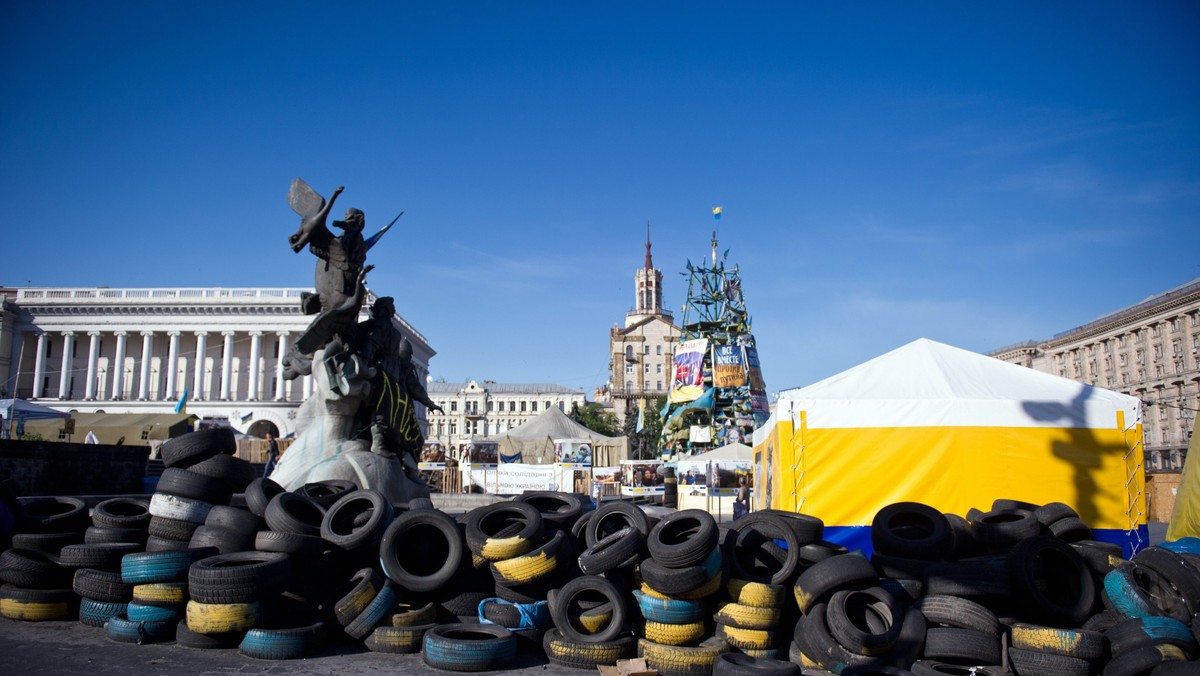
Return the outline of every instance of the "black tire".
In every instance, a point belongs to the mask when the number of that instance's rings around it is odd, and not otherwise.
[[[306,484],[293,492],[308,498],[325,509],[331,506],[344,496],[359,489],[356,483],[348,480],[330,479]]]
[[[123,581],[121,573],[87,568],[83,568],[76,571],[73,579],[72,588],[75,593],[81,597],[103,602],[126,603],[132,600],[133,585]]]
[[[148,535],[155,537],[186,542],[190,540],[191,536],[202,523],[155,516],[150,518],[148,525]]]
[[[555,624],[564,637],[570,640],[583,643],[601,643],[615,639],[625,626],[626,611],[625,596],[610,580],[596,576],[583,576],[572,580],[556,592],[551,614],[559,621]],[[586,609],[583,605],[591,601],[612,604],[612,615],[608,625],[594,632],[589,632],[580,625],[576,625],[578,615]]]
[[[526,491],[514,498],[512,502],[532,505],[538,510],[542,518],[544,527],[551,527],[557,530],[569,530],[570,526],[585,512],[583,502],[578,494],[558,491]]]
[[[424,634],[437,625],[432,622],[418,625],[392,626],[383,625],[376,628],[364,643],[369,651],[394,654],[413,654],[421,651],[422,647]]]
[[[72,569],[91,568],[119,572],[123,555],[142,551],[143,547],[135,543],[102,543],[100,544],[89,544],[69,545],[62,550],[59,557],[59,562],[63,567]]]
[[[136,543],[144,545],[149,536],[146,528],[131,528],[93,526],[86,529],[83,544],[121,543]]]
[[[109,639],[117,642],[141,644],[172,642],[175,636],[176,622],[138,622],[130,620],[123,616],[115,616],[106,623],[106,634]]]
[[[512,663],[516,656],[516,641],[511,631],[499,626],[457,623],[435,626],[423,635],[423,659],[428,666],[449,671],[475,672],[501,669]]]
[[[1068,518],[1079,518],[1079,515],[1073,507],[1061,502],[1051,502],[1036,508],[1032,510],[1034,516],[1042,526],[1048,527],[1057,521]]]
[[[377,551],[384,531],[393,519],[392,505],[381,492],[373,490],[356,490],[345,494],[326,511],[320,527],[320,535],[324,540],[345,551],[358,551],[370,549]]]
[[[1120,545],[1094,540],[1079,540],[1071,543],[1072,545],[1085,561],[1091,571],[1100,579],[1117,565],[1124,561],[1123,551]]]
[[[929,622],[942,626],[976,630],[999,639],[1001,632],[1001,626],[995,614],[984,606],[965,598],[947,595],[935,594],[921,597],[914,606],[920,610]]]
[[[1041,652],[1018,648],[1009,648],[1008,655],[1011,665],[1017,674],[1036,676],[1040,674],[1058,676],[1089,676],[1093,672],[1091,663],[1083,659],[1045,652]]]
[[[264,519],[271,530],[315,536],[320,536],[322,523],[327,510],[308,496],[297,493],[281,493],[272,499],[265,512]]]
[[[290,572],[289,560],[286,554],[263,552],[241,552],[208,557],[198,561],[189,568],[188,580],[191,599],[201,603],[220,604],[248,603],[276,596],[286,588]]]
[[[1002,562],[996,563],[975,560],[962,562],[942,562],[934,564],[926,570],[925,587],[925,594],[942,594],[974,599],[989,599],[1010,598],[1012,590],[1009,574]]]
[[[1028,509],[1000,509],[981,514],[972,524],[977,540],[991,551],[1000,552],[1006,551],[1017,543],[1040,534],[1041,525]]]
[[[1137,648],[1112,658],[1104,669],[1104,676],[1139,676],[1147,673],[1164,663],[1188,661],[1186,655],[1176,647],[1171,645],[1156,645]]]
[[[802,672],[800,666],[784,660],[765,658],[757,658],[741,653],[728,652],[718,655],[713,664],[712,676],[799,676]]]
[[[923,654],[925,638],[927,634],[928,624],[922,612],[914,608],[909,608],[903,618],[890,661],[893,666],[907,668]]]
[[[1093,533],[1090,527],[1079,518],[1071,517],[1067,517],[1054,522],[1048,526],[1049,532],[1060,539],[1069,542],[1075,542],[1085,540],[1089,540],[1093,537]]]
[[[1140,648],[1161,644],[1170,644],[1179,648],[1190,657],[1197,655],[1197,644],[1194,636],[1187,625],[1173,618],[1167,617],[1141,617],[1123,619],[1103,633],[1111,645],[1111,653],[1115,657]]]
[[[203,634],[191,631],[184,618],[177,623],[175,637],[176,643],[187,648],[198,649],[215,649],[236,648],[244,636],[244,632],[232,632],[217,634]]]
[[[581,572],[590,575],[601,575],[618,567],[634,565],[643,550],[644,540],[640,532],[630,525],[602,539],[581,554],[578,562]]]
[[[1077,629],[1063,629],[1039,626],[1022,623],[1012,624],[1009,636],[1011,647],[1016,649],[1048,653],[1084,660],[1093,661],[1103,659],[1108,653],[1108,640],[1102,632]]]
[[[862,590],[844,590],[836,592],[831,596],[826,611],[827,625],[832,636],[843,646],[856,654],[872,656],[883,656],[892,650],[899,635],[902,619],[897,602],[890,594],[878,587],[870,587]]]
[[[363,641],[370,635],[372,631],[390,617],[397,604],[397,588],[394,582],[386,580],[371,600],[355,618],[345,625],[344,630],[346,635],[358,641]]]
[[[255,536],[242,533],[219,527],[203,525],[195,530],[189,541],[189,549],[208,547],[215,547],[220,554],[227,554],[254,549]]]
[[[802,653],[818,663],[824,669],[839,672],[848,667],[881,666],[885,664],[883,658],[858,655],[847,650],[836,641],[829,632],[826,620],[826,606],[822,602],[810,608],[808,614],[802,617],[797,624],[794,633],[794,641]]]
[[[1095,583],[1086,564],[1072,546],[1052,536],[1037,536],[1023,541],[1014,548],[1007,561],[1015,594],[1033,618],[1039,618],[1054,626],[1077,627],[1093,614],[1097,599]]]
[[[451,580],[462,564],[465,546],[458,526],[452,518],[438,510],[418,510],[405,513],[394,519],[385,531],[380,546],[381,564],[386,575],[406,590],[417,592],[429,592],[440,588]]]
[[[787,525],[795,535],[798,542],[801,546],[820,542],[824,534],[824,522],[817,517],[796,512],[774,509],[762,509],[738,520],[743,521],[748,518],[752,524],[760,520],[765,520],[773,522],[777,519],[783,519],[783,523]]]
[[[254,537],[254,549],[258,551],[302,555],[318,555],[329,549],[329,544],[322,538],[318,536],[268,530],[261,530]]]
[[[1200,612],[1200,572],[1195,568],[1180,554],[1160,546],[1152,546],[1138,552],[1131,560],[1136,564],[1155,573],[1178,593],[1184,604],[1186,613],[1189,618]]]
[[[182,468],[168,467],[164,471],[156,487],[156,492],[168,494],[214,504],[227,504],[232,496],[232,488],[222,480],[201,475]]]
[[[264,522],[261,517],[245,509],[224,505],[215,505],[210,511],[205,521],[206,526],[221,528],[248,535],[252,537],[263,528]]]
[[[646,540],[648,551],[655,561],[669,568],[683,568],[699,564],[707,559],[718,543],[718,531],[715,519],[708,512],[697,509],[689,509],[671,513],[659,521],[651,530]]]
[[[128,604],[119,602],[104,602],[86,598],[81,598],[79,612],[79,619],[82,624],[92,627],[103,628],[109,619],[126,613]]]
[[[543,533],[543,517],[535,505],[522,502],[509,501],[488,504],[471,510],[465,517],[465,541],[472,554],[488,561],[501,560],[526,553],[540,543]]]
[[[84,542],[84,531],[74,531],[59,533],[16,533],[12,535],[11,549],[22,549],[36,551],[57,556],[63,547],[72,544],[79,544]]]
[[[973,528],[966,518],[958,514],[944,513],[953,535],[953,544],[950,555],[951,559],[958,560],[982,553],[982,549],[975,536]]]
[[[257,478],[245,488],[243,497],[249,510],[254,514],[260,517],[264,516],[268,506],[273,499],[287,490],[270,478]]]
[[[166,467],[187,467],[218,454],[233,455],[237,449],[236,439],[232,427],[221,427],[193,432],[167,440],[159,446],[159,454]]]
[[[82,500],[72,497],[60,496],[56,497],[19,497],[20,510],[16,530],[23,532],[41,533],[82,532],[92,524],[86,505]]]
[[[658,593],[670,596],[686,595],[701,589],[710,582],[713,577],[721,574],[722,558],[720,550],[713,550],[706,561],[699,564],[681,568],[669,568],[648,557],[639,566],[639,570],[646,585]]]
[[[72,572],[61,565],[57,556],[34,550],[13,548],[3,551],[0,555],[0,581],[23,588],[46,589],[61,588],[70,584]]]
[[[526,585],[549,579],[557,573],[567,570],[567,560],[573,561],[574,553],[566,548],[568,538],[565,531],[559,530],[539,548],[521,555],[501,561],[491,562],[489,566],[495,582],[506,585]]]
[[[798,552],[802,544],[796,533],[796,528],[808,522],[767,511],[759,511],[735,521],[724,541],[722,549],[733,576],[745,580],[775,584],[790,585],[795,581],[800,560]],[[776,544],[776,539],[785,543],[783,547]]]
[[[146,552],[185,551],[190,547],[190,538],[187,540],[176,540],[158,537],[151,535],[144,546]]]
[[[91,518],[94,525],[100,527],[125,528],[136,528],[144,531],[147,527],[151,517],[149,513],[149,500],[135,498],[117,497],[102,501],[93,508]]]
[[[253,464],[240,458],[230,455],[219,454],[186,468],[194,473],[220,480],[234,492],[243,492],[247,486],[257,478],[257,471]]]
[[[651,527],[648,517],[642,509],[630,503],[622,501],[611,501],[605,503],[593,512],[586,525],[585,534],[585,541],[589,547],[605,537],[627,526],[632,526],[641,533],[644,537],[648,535]]]
[[[812,566],[799,575],[795,583],[794,593],[799,609],[805,614],[818,603],[822,603],[835,592],[852,584],[871,583],[878,579],[875,569],[869,560],[856,552],[829,558]]]
[[[999,639],[981,632],[967,629],[940,627],[932,627],[927,630],[924,651],[925,657],[939,660],[981,665],[999,665],[1002,660],[1002,648]]]
[[[969,669],[968,673],[972,676],[1011,676],[1011,672],[998,666],[974,665],[967,667],[954,663],[943,662],[935,659],[921,659],[912,664],[911,671],[914,676],[942,676],[946,675],[957,676],[964,674],[964,669]]]
[[[339,625],[344,627],[354,620],[378,594],[383,587],[385,581],[383,575],[373,568],[368,567],[357,571],[343,588],[334,593],[333,597],[337,599],[333,606],[335,617]]]
[[[903,558],[938,560],[946,557],[953,548],[953,534],[949,522],[944,514],[930,506],[914,502],[900,502],[887,505],[876,514],[872,522],[871,535],[874,548],[882,553]]]

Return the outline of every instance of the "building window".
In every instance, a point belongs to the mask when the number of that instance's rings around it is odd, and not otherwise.
[[[628,364],[627,363],[625,373],[630,374],[634,373],[634,365],[632,364]]]
[[[448,409],[452,412],[457,412],[458,408],[457,407],[457,401],[451,401],[450,404],[450,409]]]
[[[524,399],[520,403],[520,411],[523,413],[527,412],[527,403]]]
[[[1151,326],[1151,337],[1158,337],[1160,334],[1160,328],[1158,324],[1156,324]]]
[[[649,374],[650,372],[650,365],[645,363],[644,368],[644,373]]]
[[[450,422],[449,425],[449,435],[455,435],[457,432],[457,426],[455,422]]]
[[[564,411],[565,413],[565,406],[563,401],[559,401],[558,403],[558,407],[560,411]]]
[[[494,402],[490,399],[487,403],[487,409],[485,409],[489,412],[493,412],[494,410]]]
[[[544,410],[548,410],[552,407],[552,402],[548,400],[544,402]]]
[[[656,381],[656,390],[661,392],[662,388],[662,382],[663,381],[660,380]]]
[[[531,401],[531,411],[533,412],[537,412],[538,410],[538,403],[536,400],[532,400],[534,401]]]
[[[633,381],[626,381],[625,386],[625,393],[631,393],[633,390]]]
[[[1128,355],[1122,352],[1119,356],[1119,366],[1123,367],[1127,366],[1128,360]]]
[[[516,410],[516,403],[514,399],[513,401],[509,401],[509,412],[515,412]]]
[[[632,345],[626,345],[626,358],[631,360],[634,356],[634,349]]]
[[[661,356],[663,352],[662,349],[662,345],[657,345],[656,348],[656,355],[657,355]]]

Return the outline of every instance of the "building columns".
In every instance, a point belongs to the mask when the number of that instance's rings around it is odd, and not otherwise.
[[[275,369],[276,376],[274,397],[276,401],[283,401],[285,397],[284,362],[287,353],[290,334],[287,332],[277,332],[278,339],[277,358]]]
[[[43,396],[43,382],[45,370],[45,356],[46,336],[44,332],[36,334],[36,351],[34,365],[34,379],[32,391],[32,399],[38,399]]]
[[[149,394],[150,365],[154,335],[153,331],[141,331],[142,341],[142,346],[140,376],[138,399],[140,401],[148,400]]]
[[[62,332],[63,342],[63,351],[60,374],[58,399],[63,400],[69,399],[70,394],[70,383],[72,360],[72,353],[74,349],[74,332],[70,331]]]
[[[169,344],[167,362],[167,371],[166,390],[164,397],[168,400],[172,400],[177,398],[177,376],[180,331],[169,331]]]
[[[196,353],[194,373],[192,398],[196,400],[205,400],[204,381],[205,357],[207,332],[199,331],[195,332],[196,340]]]
[[[222,333],[223,337],[222,360],[222,373],[219,397],[221,401],[229,401],[231,393],[232,367],[232,357],[234,337],[234,331],[226,331]]]
[[[116,331],[116,349],[113,368],[113,382],[111,400],[119,400],[123,399],[124,374],[124,363],[126,356],[127,336],[127,332],[123,331]]]
[[[88,332],[90,340],[87,373],[87,381],[85,391],[85,400],[92,401],[96,399],[96,381],[97,377],[100,345],[100,337],[101,333],[97,330]]]
[[[258,331],[253,331],[249,333],[251,338],[249,374],[248,380],[249,388],[246,398],[247,401],[256,401],[259,399],[260,385],[260,367],[262,340],[262,332]]]

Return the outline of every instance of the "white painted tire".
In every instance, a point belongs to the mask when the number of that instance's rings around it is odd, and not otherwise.
[[[149,511],[152,516],[174,519],[194,523],[203,524],[213,505],[203,501],[160,493],[155,493],[150,502]]]

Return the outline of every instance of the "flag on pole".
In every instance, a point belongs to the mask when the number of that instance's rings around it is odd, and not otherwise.
[[[644,404],[639,404],[639,413],[635,433],[639,433],[643,430],[644,426]]]
[[[186,412],[186,405],[189,394],[189,391],[186,387],[180,399],[175,407],[174,412],[178,414]]]
[[[241,423],[245,423],[251,420],[253,416],[253,412],[251,411],[241,416]]]
[[[716,206],[712,208],[712,212],[716,220],[720,220],[721,215],[723,210],[723,206]]]

